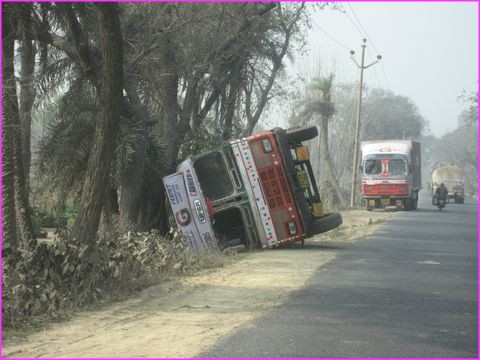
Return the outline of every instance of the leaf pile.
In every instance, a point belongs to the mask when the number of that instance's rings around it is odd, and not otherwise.
[[[23,249],[3,260],[2,285],[2,320],[4,328],[23,328],[30,325],[40,325],[47,321],[60,320],[68,317],[72,310],[97,302],[121,298],[146,287],[156,284],[172,275],[191,274],[200,269],[223,266],[229,258],[228,254],[217,251],[206,253],[193,253],[185,246],[177,232],[173,232],[167,238],[154,231],[140,233],[129,233],[120,237],[114,242],[100,241],[92,246],[80,245],[65,235],[57,237],[53,244],[40,243],[34,250]]]

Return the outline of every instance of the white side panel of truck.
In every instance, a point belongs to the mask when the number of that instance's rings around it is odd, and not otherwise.
[[[191,172],[187,173],[178,172],[164,178],[163,180],[178,229],[182,232],[185,243],[192,249],[198,251],[207,250],[215,247],[216,242],[211,224],[208,217],[208,212],[199,190],[195,191],[195,189],[199,189],[198,185],[191,174]],[[186,183],[190,185],[187,195]],[[185,179],[188,178],[189,184]]]

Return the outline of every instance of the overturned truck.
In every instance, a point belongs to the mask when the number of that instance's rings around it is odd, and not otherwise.
[[[200,250],[216,247],[244,246],[248,249],[276,247],[299,241],[303,244],[305,238],[337,228],[343,222],[339,213],[324,213],[321,200],[309,158],[308,148],[301,143],[314,138],[318,135],[317,127],[312,126],[285,130],[280,128],[264,131],[248,137],[233,140],[219,148],[187,159],[178,165],[177,172],[163,179],[167,194],[178,229],[182,232],[184,240],[191,249]]]

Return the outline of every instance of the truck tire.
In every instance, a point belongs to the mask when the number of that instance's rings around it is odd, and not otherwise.
[[[406,211],[410,211],[412,208],[412,198],[408,198],[404,200],[404,210]]]
[[[416,210],[418,205],[418,192],[415,192],[413,197],[411,199],[411,206],[412,210]]]
[[[313,234],[319,234],[336,228],[342,224],[343,220],[341,214],[337,213],[328,213],[323,216],[319,218],[315,219],[315,220],[312,225],[312,228]]]
[[[318,130],[316,126],[305,126],[303,127],[288,129],[285,131],[287,140],[290,143],[297,143],[315,138],[318,134]]]
[[[464,198],[459,196],[455,198],[455,203],[463,204],[464,202]]]
[[[367,203],[366,209],[368,210],[366,211],[372,211],[373,210],[373,206]]]

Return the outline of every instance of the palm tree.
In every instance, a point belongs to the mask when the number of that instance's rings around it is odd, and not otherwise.
[[[18,28],[19,11],[14,8],[14,4],[4,4],[2,13],[3,17],[3,50],[2,55],[3,87],[2,100],[3,104],[2,111],[2,139],[4,168],[2,174],[2,180],[6,183],[2,185],[3,207],[4,212],[2,219],[4,241],[8,244],[14,246],[20,243],[25,246],[36,247],[36,241],[31,220],[30,208],[28,198],[22,153],[21,134],[21,127],[14,69],[14,47],[15,35]]]
[[[314,79],[309,87],[314,93],[314,97],[310,99],[305,103],[303,112],[300,114],[308,119],[314,117],[319,118],[320,134],[319,153],[323,158],[327,166],[330,180],[342,206],[346,206],[346,201],[339,183],[331,156],[328,142],[329,124],[335,112],[335,107],[331,99],[334,75],[330,74],[329,76]]]
[[[2,86],[3,90],[2,95],[2,172],[2,228],[3,248],[16,247],[17,243],[17,233],[15,207],[14,192],[14,175],[13,148],[11,132],[12,124],[12,112],[15,111],[14,106],[16,98],[14,70],[13,64],[14,50],[14,35],[11,12],[11,5],[2,4],[3,10],[3,18],[2,29],[3,35],[2,50]]]
[[[64,67],[70,67],[73,62],[75,70],[95,89],[95,119],[92,140],[87,162],[79,205],[74,227],[74,236],[79,242],[91,245],[95,243],[101,213],[105,206],[111,165],[115,149],[115,141],[118,131],[123,92],[123,47],[118,4],[112,3],[56,3],[52,4],[40,4],[41,19],[36,12],[37,37],[40,42],[58,50],[68,60],[63,62]],[[62,86],[68,85],[68,80],[63,79]],[[55,34],[56,29],[61,35]]]

